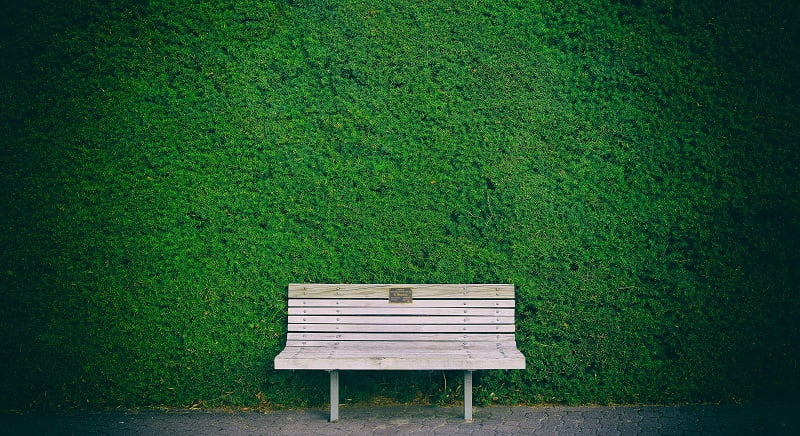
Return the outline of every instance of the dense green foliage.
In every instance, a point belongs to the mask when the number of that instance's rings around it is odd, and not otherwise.
[[[504,402],[624,403],[629,402],[736,401],[797,396],[800,362],[798,273],[800,216],[798,122],[800,117],[798,7],[791,1],[482,1],[253,1],[157,1],[145,2],[74,0],[11,4],[2,20],[0,144],[2,276],[0,407],[72,407],[172,405],[299,406],[323,404],[327,390],[325,373],[276,371],[270,368],[285,339],[286,284],[292,282],[515,283],[518,291],[518,344],[528,359],[528,370],[479,372],[475,392],[477,403]],[[450,373],[383,373],[343,374],[344,401],[414,401],[444,403],[458,400],[460,377]]]

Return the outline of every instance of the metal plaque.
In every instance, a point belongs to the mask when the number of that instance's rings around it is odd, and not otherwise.
[[[412,303],[412,288],[390,288],[389,293],[389,303]]]

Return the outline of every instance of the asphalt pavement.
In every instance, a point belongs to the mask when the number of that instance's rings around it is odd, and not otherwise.
[[[176,409],[48,412],[0,412],[0,435],[75,435],[96,434],[119,435],[425,435],[736,435],[800,435],[800,403],[760,403],[740,405],[626,406],[604,407],[475,407],[473,422],[464,422],[462,407],[446,408],[411,406],[373,407],[341,406],[339,422],[329,423],[326,409],[285,410],[263,412],[253,411],[195,410]]]

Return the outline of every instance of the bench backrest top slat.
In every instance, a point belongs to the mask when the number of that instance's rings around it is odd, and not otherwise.
[[[514,286],[510,284],[368,284],[289,284],[288,289],[288,295],[289,299],[310,298],[318,299],[325,298],[347,299],[352,298],[359,299],[380,298],[385,299],[389,297],[390,289],[411,289],[413,299],[514,299]]]

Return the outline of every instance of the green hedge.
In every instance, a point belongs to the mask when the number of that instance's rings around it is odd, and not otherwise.
[[[227,3],[171,0],[146,2],[46,1],[10,6],[3,20],[0,144],[2,275],[0,407],[211,406],[281,407],[320,406],[326,399],[325,373],[274,371],[271,362],[285,342],[287,282],[515,283],[518,297],[518,345],[528,359],[528,370],[479,372],[475,391],[478,403],[613,403],[735,401],[796,397],[798,390],[798,235],[800,204],[798,189],[798,7],[792,1],[630,1],[239,1]],[[448,404],[459,400],[461,380],[457,373],[344,374],[344,401],[391,401]]]

